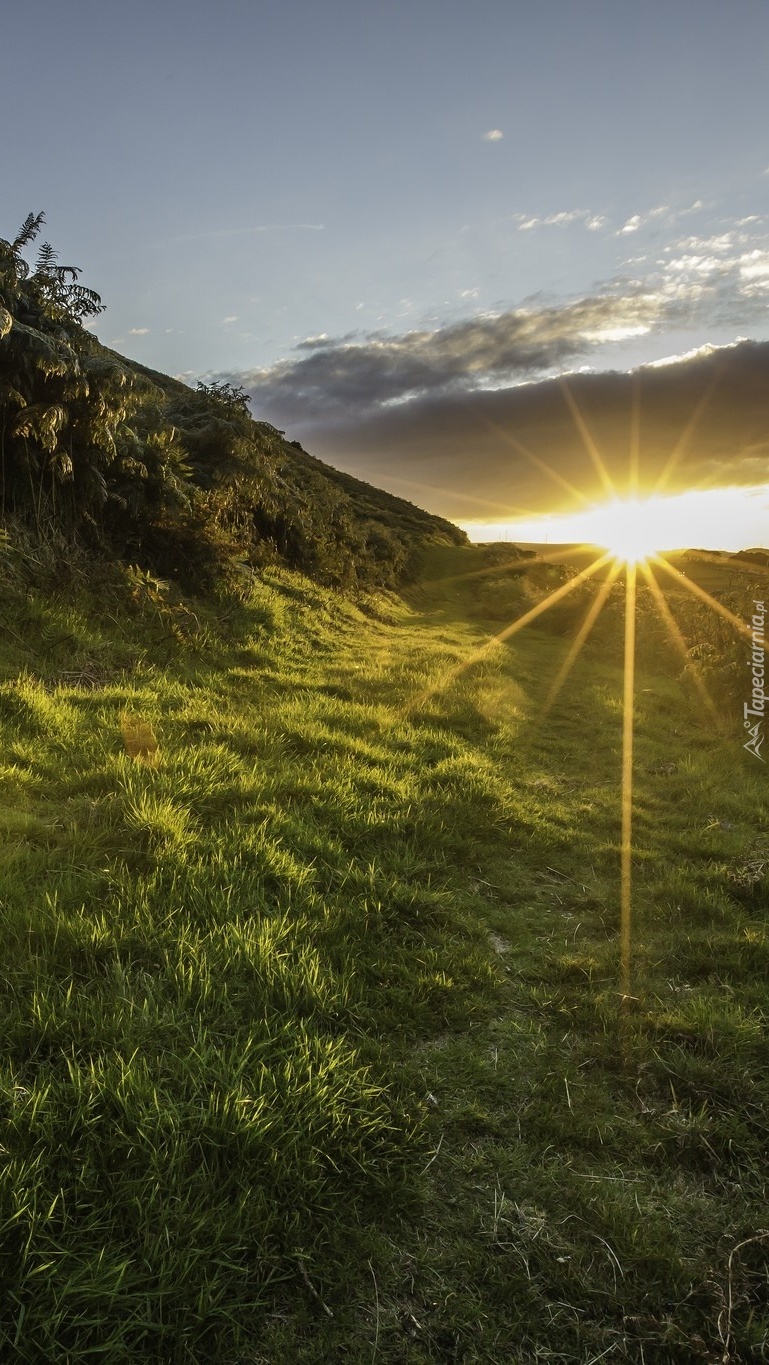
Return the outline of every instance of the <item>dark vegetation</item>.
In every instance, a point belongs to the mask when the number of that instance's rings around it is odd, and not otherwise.
[[[59,264],[52,246],[43,243],[31,268],[23,254],[39,235],[44,216],[30,214],[14,241],[0,240],[0,503],[3,518],[21,520],[50,542],[85,545],[93,554],[135,563],[141,570],[172,579],[188,589],[206,589],[255,568],[273,562],[301,570],[323,584],[348,588],[394,585],[413,573],[418,546],[434,539],[461,545],[465,535],[452,525],[320,463],[270,425],[252,420],[245,393],[225,383],[199,384],[196,390],[131,362],[102,346],[84,324],[103,310],[99,295],[78,283],[79,270]]]

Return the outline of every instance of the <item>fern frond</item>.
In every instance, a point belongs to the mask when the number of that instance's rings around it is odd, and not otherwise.
[[[50,273],[54,268],[58,255],[50,243],[44,242],[41,246],[38,253],[35,269],[36,273]]]
[[[50,464],[50,468],[58,482],[66,482],[71,481],[74,475],[74,468],[72,459],[69,453],[65,451],[59,451],[53,457]]]
[[[77,363],[77,359],[69,346],[44,334],[39,330],[16,320],[11,335],[11,342],[23,342],[22,358],[27,371],[35,369],[47,377],[66,376]]]
[[[39,403],[26,406],[16,418],[11,428],[11,434],[36,440],[42,448],[52,452],[56,449],[58,433],[66,423],[67,417],[64,407],[58,404],[50,405]]]
[[[15,255],[19,255],[22,250],[36,237],[45,221],[45,214],[41,212],[36,215],[29,213],[12,244],[12,248]]]
[[[87,317],[94,316],[104,311],[106,306],[102,303],[100,295],[95,291],[89,288],[75,284],[68,288],[68,305],[79,321]]]

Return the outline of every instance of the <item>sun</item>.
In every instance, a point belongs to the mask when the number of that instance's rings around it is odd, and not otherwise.
[[[655,556],[664,547],[661,537],[659,499],[615,498],[593,509],[585,518],[586,529],[589,522],[590,538],[595,544],[605,548],[617,559],[627,564],[637,564]]]

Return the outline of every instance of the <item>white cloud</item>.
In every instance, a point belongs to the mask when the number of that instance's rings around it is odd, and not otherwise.
[[[582,333],[583,338],[590,342],[603,342],[620,341],[648,334],[652,328],[648,325],[642,324],[627,324],[615,326],[609,325],[593,330],[587,330]]]
[[[229,315],[223,318],[223,324],[231,324],[238,321],[238,315]]]
[[[689,208],[678,211],[672,210],[668,204],[660,204],[648,210],[632,215],[618,231],[616,235],[627,235],[635,232],[648,223],[656,219],[666,219],[670,226],[678,217],[691,212],[702,207],[702,201],[698,201]]]
[[[592,214],[590,210],[580,209],[559,211],[543,217],[531,216],[521,213],[514,215],[519,231],[529,231],[535,228],[547,226],[566,226],[576,222],[583,222],[586,227],[592,231],[599,229],[606,221],[602,216]]]
[[[138,328],[133,328],[129,329],[129,335],[136,336],[145,335],[149,333],[150,329],[146,327],[140,327]]]
[[[733,349],[742,339],[738,339],[738,341],[721,346],[717,346],[711,343],[707,343],[684,352],[669,355],[648,363],[640,368],[647,369],[665,368],[669,366],[684,363],[691,360],[706,357],[720,350]]]
[[[762,294],[766,294],[769,290],[769,251],[756,249],[741,256],[738,262],[743,294],[754,297]]]
[[[501,140],[504,136],[502,131],[498,129],[492,129],[482,134],[482,140],[493,142]]]

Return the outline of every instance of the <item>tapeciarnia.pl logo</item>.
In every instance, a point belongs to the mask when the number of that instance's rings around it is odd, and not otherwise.
[[[765,737],[763,727],[766,711],[765,672],[765,636],[764,629],[766,613],[764,602],[753,600],[754,613],[751,619],[751,657],[747,660],[751,671],[752,687],[751,700],[743,705],[744,727],[748,732],[749,737],[743,747],[764,763],[765,761],[760,752]]]

